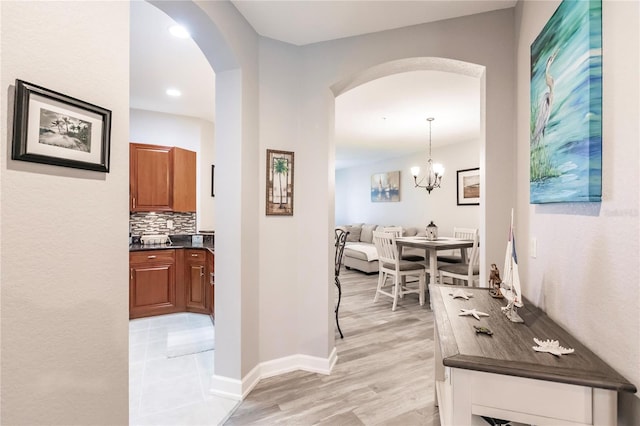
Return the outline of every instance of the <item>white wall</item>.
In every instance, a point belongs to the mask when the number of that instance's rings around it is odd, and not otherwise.
[[[530,45],[559,5],[559,1],[527,2],[518,5],[517,24],[517,183],[518,197],[517,220],[520,225],[519,248],[525,255],[532,237],[537,238],[537,259],[522,255],[523,293],[541,307],[555,320],[640,389],[640,316],[639,211],[639,124],[640,111],[639,60],[640,44],[639,21],[639,2],[603,1],[603,194],[601,203],[572,203],[553,205],[529,205],[529,113]],[[640,401],[637,395],[620,394],[620,425],[640,425]]]
[[[55,424],[126,424],[128,420],[128,255],[127,231],[129,116],[128,112],[129,66],[129,7],[127,2],[3,2],[1,6],[0,112],[2,117],[0,186],[1,280],[2,424],[20,425]],[[10,160],[11,129],[14,85],[16,77],[112,110],[110,173],[104,173]]]
[[[174,146],[193,151],[197,153],[197,178],[196,182],[197,204],[197,230],[203,229],[210,230],[215,229],[215,197],[211,197],[211,164],[215,163],[214,145],[214,124],[208,121],[196,118],[132,108],[130,112],[130,142],[168,146]]]
[[[420,166],[424,170],[428,155],[427,151],[359,166],[336,170],[336,224],[369,223],[388,225],[392,224],[423,229],[431,220],[438,226],[440,235],[452,235],[454,226],[480,228],[479,206],[457,206],[456,170],[479,167],[479,145],[477,141],[460,143],[432,149],[432,158],[445,166],[445,174],[440,188],[434,189],[429,195],[425,189],[415,187],[410,170],[411,166]],[[400,171],[400,202],[370,202],[370,183],[372,174],[392,171]]]

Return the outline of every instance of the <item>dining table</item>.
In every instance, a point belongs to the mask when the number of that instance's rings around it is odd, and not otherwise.
[[[440,250],[448,250],[461,249],[462,261],[466,263],[466,248],[471,248],[473,245],[473,240],[453,238],[454,237],[440,237],[434,240],[430,240],[423,236],[414,236],[412,237],[401,237],[396,239],[396,243],[400,259],[402,256],[402,252],[404,247],[423,249],[425,252],[425,261],[428,261],[428,269],[430,276],[430,284],[435,285],[438,272],[437,252]]]

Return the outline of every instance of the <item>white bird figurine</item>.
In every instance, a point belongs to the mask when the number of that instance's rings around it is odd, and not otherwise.
[[[534,342],[538,345],[533,347],[534,350],[540,352],[545,352],[550,353],[556,356],[573,353],[575,349],[571,348],[567,348],[560,346],[558,340],[552,340],[548,339],[544,341],[533,337]]]

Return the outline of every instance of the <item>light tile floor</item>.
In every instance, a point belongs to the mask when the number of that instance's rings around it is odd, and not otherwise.
[[[213,327],[210,318],[206,315],[191,313],[178,313],[131,320],[129,326],[129,421],[131,425],[185,425],[217,425],[226,419],[240,401],[220,397],[209,393],[209,384],[214,364],[214,350],[171,358],[167,358],[167,335],[171,331],[199,328],[209,325]]]

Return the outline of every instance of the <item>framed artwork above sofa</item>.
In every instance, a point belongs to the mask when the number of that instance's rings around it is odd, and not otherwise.
[[[392,172],[376,173],[371,176],[371,202],[400,202],[400,171],[394,171]]]

